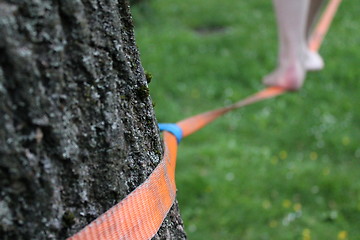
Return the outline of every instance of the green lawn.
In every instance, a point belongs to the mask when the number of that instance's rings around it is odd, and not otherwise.
[[[182,141],[179,150],[177,173],[178,198],[188,237],[192,240],[247,239],[260,240],[267,239],[284,240],[295,239],[308,240],[312,239],[329,240],[360,239],[360,66],[360,24],[359,20],[360,4],[356,1],[344,1],[339,11],[320,51],[327,65],[323,71],[309,74],[302,90],[249,106],[229,114]],[[215,0],[146,0],[132,9],[136,30],[136,38],[144,68],[153,75],[150,92],[155,105],[158,122],[175,122],[189,116],[237,101],[263,88],[261,78],[276,66],[277,36],[271,0],[244,1],[234,0],[221,1]]]

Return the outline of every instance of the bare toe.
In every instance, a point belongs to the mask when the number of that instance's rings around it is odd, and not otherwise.
[[[278,69],[273,72],[269,74],[264,77],[262,82],[263,82],[264,85],[269,86],[277,86],[279,82],[279,78],[280,78],[282,74],[280,73],[280,69]]]

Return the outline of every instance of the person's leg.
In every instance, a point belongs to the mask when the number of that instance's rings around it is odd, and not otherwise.
[[[291,90],[298,90],[302,85],[306,74],[305,63],[305,59],[307,58],[306,29],[306,24],[309,7],[309,0],[273,0],[277,19],[280,46],[279,47],[278,68],[272,73],[264,78],[264,84],[271,86],[279,86]]]
[[[308,15],[306,29],[307,39],[309,39],[316,20],[319,14],[319,10],[320,10],[324,2],[324,0],[310,0],[310,3]]]
[[[321,8],[324,2],[324,0],[310,0],[310,4],[309,9],[307,21],[306,32],[307,36],[306,39],[309,40],[314,26],[314,24],[319,14]],[[305,64],[305,68],[310,71],[320,70],[324,67],[324,63],[322,58],[321,57],[317,52],[313,52],[308,49],[307,57],[306,60]]]

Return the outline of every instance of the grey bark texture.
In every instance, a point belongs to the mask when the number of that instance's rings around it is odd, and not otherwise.
[[[162,158],[162,146],[144,73],[134,39],[133,26],[127,0],[0,0],[0,222],[0,239],[64,239],[75,233],[122,199],[145,180]],[[186,239],[176,202],[154,239]]]

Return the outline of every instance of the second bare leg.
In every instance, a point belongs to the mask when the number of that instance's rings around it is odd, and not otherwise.
[[[324,0],[310,0],[310,3],[308,15],[306,29],[306,37],[307,41],[309,41],[315,22],[319,14],[321,8],[324,2]],[[308,49],[307,57],[306,60],[305,64],[305,68],[310,71],[314,71],[322,69],[324,67],[324,63],[322,58],[317,52],[313,52]]]

